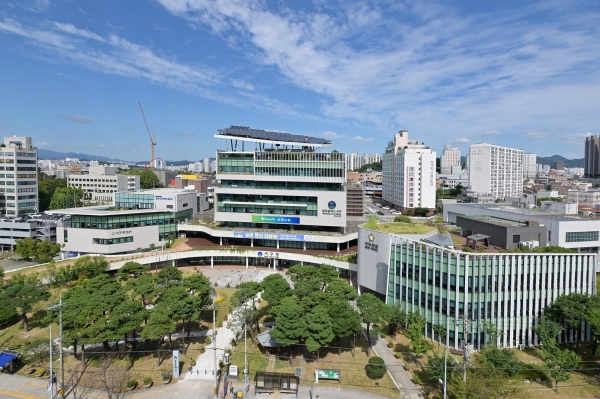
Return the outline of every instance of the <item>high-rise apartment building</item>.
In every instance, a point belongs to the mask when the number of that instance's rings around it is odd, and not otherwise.
[[[9,216],[14,216],[27,213],[36,213],[38,209],[38,178],[37,174],[38,154],[37,148],[32,147],[32,137],[21,137],[13,136],[4,138],[3,146],[0,150],[0,213]]]
[[[461,153],[459,149],[451,146],[452,145],[445,145],[440,161],[440,170],[441,174],[453,174],[452,167],[461,165]]]
[[[595,176],[600,174],[600,138],[594,135],[586,136],[585,146],[584,163],[584,174],[589,177]]]
[[[403,209],[419,207],[426,208],[435,208],[436,192],[436,153],[429,148],[415,140],[408,140],[408,130],[402,130],[394,135],[394,139],[389,142],[382,159],[382,199],[394,205]]]
[[[470,146],[469,184],[471,190],[477,193],[488,194],[492,194],[494,197],[503,199],[507,197],[519,197],[523,191],[523,164],[524,154],[523,150],[510,148],[486,143],[479,143]]]
[[[523,153],[523,178],[528,179],[535,178],[537,173],[537,155],[532,153]]]
[[[358,154],[358,151],[355,151],[355,152],[347,154],[346,157],[346,161],[345,163],[347,172],[348,171],[352,171],[357,169],[360,168],[361,159],[360,158]]]

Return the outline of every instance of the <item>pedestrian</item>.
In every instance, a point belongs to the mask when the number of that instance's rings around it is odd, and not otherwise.
[[[207,369],[205,367],[205,376],[207,373]]]
[[[232,396],[233,399],[233,395],[234,387],[232,382],[230,382],[230,392]]]

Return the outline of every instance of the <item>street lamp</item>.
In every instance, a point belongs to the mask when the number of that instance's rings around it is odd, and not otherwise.
[[[59,309],[59,318],[60,340],[60,345],[59,349],[60,359],[60,398],[64,399],[64,372],[63,349],[63,340],[62,309],[64,305],[62,301],[62,290],[59,294],[59,303],[48,307],[47,310],[54,310]]]
[[[50,399],[54,398],[53,397],[53,390],[52,388],[54,384],[53,363],[53,357],[52,359],[53,351],[52,328],[50,325],[48,328],[44,329],[41,330],[36,333],[27,335],[23,338],[29,338],[47,330],[49,330],[49,345],[50,343],[49,351],[49,355],[50,359],[49,360],[50,364],[49,371],[50,375],[49,380],[51,385],[50,386]]]

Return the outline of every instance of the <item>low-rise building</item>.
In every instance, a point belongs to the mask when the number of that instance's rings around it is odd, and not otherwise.
[[[50,239],[52,243],[56,243],[56,228],[59,217],[52,215],[37,215],[0,219],[0,246],[2,250],[14,250],[17,239],[32,238],[40,240]]]
[[[109,202],[113,202],[114,194],[118,192],[131,191],[135,191],[140,189],[140,175],[121,175],[116,173],[118,169],[108,166],[93,166],[89,168],[89,175],[69,173],[67,181],[68,187],[76,187],[82,189],[86,198],[92,201]]]
[[[363,186],[358,184],[346,184],[346,196],[347,194],[346,203],[346,213],[347,217],[355,218],[364,216],[364,208],[365,204],[364,199],[365,195]]]
[[[503,249],[514,249],[519,247],[522,242],[527,241],[533,241],[537,242],[537,246],[546,246],[546,240],[547,236],[545,226],[537,221],[527,219],[518,221],[507,220],[489,216],[457,216],[456,221],[456,225],[461,228],[461,235],[466,236],[481,234],[488,237],[490,245],[499,247]]]
[[[172,236],[177,238],[179,223],[191,221],[197,205],[197,196],[194,190],[180,190],[158,189],[133,192],[123,192],[115,193],[114,205],[64,209],[52,211],[64,216],[57,227],[57,243],[64,244],[63,251],[70,255],[91,254],[109,254],[132,253],[141,248],[147,248],[151,245],[159,246]]]

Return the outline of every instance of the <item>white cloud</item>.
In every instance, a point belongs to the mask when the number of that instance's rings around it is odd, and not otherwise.
[[[35,144],[38,146],[50,146],[54,143],[44,142],[36,142]]]
[[[254,86],[252,84],[239,80],[232,80],[231,83],[233,86],[241,89],[250,90],[254,90]]]
[[[88,116],[76,115],[58,115],[60,118],[68,120],[75,122],[87,124],[91,123],[95,122],[93,121],[95,120]]]
[[[106,146],[104,144],[100,144],[99,147],[103,147],[102,148]]]
[[[457,138],[459,139],[449,140],[449,142],[453,143],[462,144],[469,143],[470,141],[469,139],[465,138]]]
[[[533,132],[528,132],[524,134],[525,139],[526,138],[533,139],[545,139],[549,137],[550,136],[549,133],[540,131],[531,131]]]
[[[355,141],[368,142],[373,141],[373,138],[363,138],[362,136],[358,136],[358,135],[354,137],[351,139]]]
[[[327,131],[320,134],[320,137],[328,139],[338,139],[347,137],[347,136],[335,133],[336,132],[328,131]]]
[[[484,135],[489,136],[493,136],[501,134],[500,133],[499,131],[491,130],[492,131],[487,131],[482,134]]]

